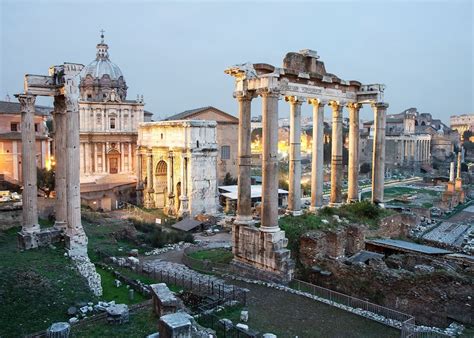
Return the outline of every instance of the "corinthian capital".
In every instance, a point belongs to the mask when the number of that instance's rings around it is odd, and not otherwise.
[[[21,112],[35,113],[35,106],[34,108],[36,97],[35,95],[23,94],[18,94],[14,96],[19,100],[21,109]]]
[[[262,96],[263,97],[279,97],[280,93],[280,90],[276,88],[262,88],[257,91],[258,95]]]
[[[78,97],[77,95],[71,95],[67,94],[66,96],[65,94],[65,100],[67,111],[74,112],[78,111],[79,110]]]
[[[245,90],[247,91],[242,91],[234,92],[234,98],[235,98],[239,101],[251,101],[256,95],[255,91],[249,91]]]
[[[293,105],[293,104],[297,105],[301,105],[303,102],[303,98],[298,96],[285,96],[285,101],[288,102]]]
[[[342,112],[343,106],[344,108],[344,103],[340,101],[331,100],[330,102],[329,100],[329,105],[332,109],[333,113],[338,112]]]
[[[66,109],[67,109],[64,95],[58,95],[54,97],[54,113],[57,114],[62,114],[66,113]]]
[[[362,106],[362,104],[357,102],[349,102],[347,105],[347,106],[350,110],[354,109],[359,110]]]

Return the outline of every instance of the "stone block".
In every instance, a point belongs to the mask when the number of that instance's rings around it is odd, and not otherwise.
[[[18,248],[21,250],[27,250],[31,249],[36,248],[38,247],[38,243],[36,233],[35,233],[18,232],[17,240],[18,242]]]
[[[165,283],[154,284],[150,285],[152,293],[153,305],[153,310],[155,314],[159,317],[176,312],[180,304],[178,300],[175,295],[171,292]]]
[[[58,323],[53,323],[48,329],[46,335],[47,338],[65,338],[69,337],[70,331],[70,324],[66,322],[56,322]]]
[[[192,318],[189,314],[178,312],[176,313],[170,314],[162,316],[159,321],[159,332],[160,338],[191,338]]]

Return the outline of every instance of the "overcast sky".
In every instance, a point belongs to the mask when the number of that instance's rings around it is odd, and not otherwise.
[[[128,99],[134,99],[138,93],[144,95],[147,110],[152,111],[157,119],[189,109],[211,105],[233,114],[237,113],[237,104],[232,97],[233,79],[224,73],[225,67],[249,61],[255,63],[261,62],[281,66],[284,55],[288,52],[308,48],[318,52],[328,71],[346,80],[358,80],[364,83],[386,83],[385,100],[390,104],[389,113],[397,113],[411,107],[417,107],[420,112],[427,112],[447,122],[452,114],[474,113],[473,20],[473,1],[396,1],[266,2],[217,2],[187,1],[174,3],[153,1],[44,1],[0,0],[1,59],[0,64],[0,98],[22,91],[24,73],[46,74],[49,66],[63,62],[90,63],[95,57],[95,47],[99,40],[99,29],[104,29],[111,60],[121,68],[129,88]],[[288,116],[288,106],[280,101],[280,116]],[[253,106],[253,115],[261,114],[258,100]],[[365,107],[362,118],[370,118],[371,110]],[[311,107],[303,105],[303,115],[310,115]],[[43,99],[40,103],[51,103]]]

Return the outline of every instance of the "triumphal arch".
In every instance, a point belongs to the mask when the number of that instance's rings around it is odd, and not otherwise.
[[[358,178],[359,166],[358,154],[359,150],[359,110],[363,104],[370,104],[374,112],[375,128],[372,169],[372,203],[383,204],[385,141],[385,117],[388,104],[383,101],[384,84],[365,85],[358,81],[346,81],[326,71],[325,66],[315,51],[303,50],[297,53],[289,52],[284,59],[282,68],[263,63],[247,63],[228,68],[225,72],[235,78],[234,97],[238,100],[239,110],[239,133],[238,156],[239,160],[237,216],[234,224],[233,237],[234,263],[244,269],[250,270],[257,268],[280,280],[290,280],[293,272],[293,263],[286,248],[287,240],[278,225],[278,164],[277,160],[278,124],[278,102],[281,97],[290,105],[290,134],[288,214],[301,215],[301,157],[300,150],[301,128],[301,105],[308,102],[313,108],[313,134],[311,196],[311,210],[314,211],[323,206],[323,148],[324,108],[327,104],[332,111],[331,193],[330,205],[337,206],[343,203],[342,196],[343,166],[342,160],[343,140],[343,108],[349,110],[349,146],[348,191],[347,203],[359,200]],[[262,141],[263,145],[262,160],[262,198],[261,227],[257,228],[253,226],[250,189],[251,165],[251,101],[259,95],[262,99]]]

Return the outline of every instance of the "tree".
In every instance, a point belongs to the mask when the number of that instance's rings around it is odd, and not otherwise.
[[[55,189],[55,173],[53,170],[49,170],[45,168],[37,168],[37,188],[45,193],[47,197],[49,197],[51,192]]]
[[[236,185],[237,183],[237,179],[233,177],[230,173],[226,173],[225,177],[224,178],[223,185]]]
[[[362,174],[366,174],[370,172],[371,170],[371,165],[368,163],[363,163],[360,167],[360,173]]]

